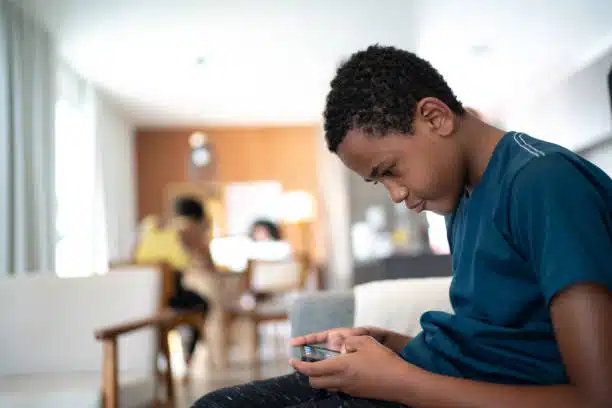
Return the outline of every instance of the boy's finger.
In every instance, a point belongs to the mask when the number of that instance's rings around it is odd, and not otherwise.
[[[344,348],[348,353],[357,351],[366,346],[376,341],[370,336],[351,336],[346,339],[344,344]]]
[[[323,343],[327,341],[327,332],[320,332],[318,333],[314,333],[303,336],[293,338],[290,342],[291,346],[296,347],[304,345]]]
[[[290,359],[290,364],[299,372],[309,377],[315,377],[330,376],[339,374],[345,371],[345,363],[339,356],[325,360],[316,362],[306,362],[294,359]]]

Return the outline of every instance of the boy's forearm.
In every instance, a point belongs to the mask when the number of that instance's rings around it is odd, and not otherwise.
[[[395,352],[399,354],[404,348],[412,338],[411,336],[405,335],[399,333],[388,331],[383,343],[387,347]]]
[[[577,388],[571,385],[532,386],[516,385],[505,385],[474,381],[456,378],[430,373],[413,366],[409,366],[409,370],[402,380],[402,384],[397,387],[397,395],[394,400],[415,408],[461,408],[465,407],[482,408],[494,407],[499,408],[539,408],[544,407],[567,408],[594,408],[605,407],[594,401],[587,401],[585,396],[578,392]]]
[[[380,343],[397,353],[401,351],[412,338],[411,336],[406,335],[395,332],[389,330],[378,328],[368,328],[369,331],[374,338],[379,339]]]

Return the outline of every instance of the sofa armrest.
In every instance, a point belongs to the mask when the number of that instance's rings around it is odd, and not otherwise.
[[[348,291],[329,291],[306,293],[300,295],[292,304],[290,308],[289,315],[291,323],[291,333],[293,337],[326,330],[338,327],[352,327],[354,318],[354,299],[353,290]],[[297,356],[296,351],[293,351],[294,356]]]

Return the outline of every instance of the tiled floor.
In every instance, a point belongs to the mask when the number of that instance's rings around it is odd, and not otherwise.
[[[292,370],[288,363],[289,348],[287,347],[289,335],[289,325],[275,325],[264,325],[260,333],[262,337],[262,346],[260,350],[262,361],[258,365],[239,357],[233,360],[227,369],[215,369],[207,364],[206,348],[201,348],[197,350],[194,363],[193,372],[190,383],[186,385],[177,380],[177,396],[175,408],[189,408],[193,402],[203,395],[215,390],[251,381],[289,374]],[[177,367],[176,372],[181,373],[183,367]]]
[[[240,353],[233,353],[232,361],[227,369],[216,369],[207,364],[207,349],[205,345],[197,349],[190,383],[186,386],[181,379],[181,373],[185,370],[181,365],[182,357],[179,355],[172,359],[179,363],[172,365],[177,378],[176,385],[176,404],[171,408],[189,408],[200,396],[220,388],[227,387],[259,379],[263,379],[286,374],[292,371],[288,363],[288,345],[289,329],[288,324],[262,328],[262,346],[260,350],[262,361],[257,365],[240,356]],[[71,401],[78,397],[86,401],[99,398],[100,376],[92,372],[87,375],[74,373],[74,375],[64,375],[60,378],[46,375],[40,376],[25,375],[0,378],[0,408],[19,406],[65,407],[66,403],[56,402],[63,399],[61,394],[65,391],[75,395]],[[131,392],[122,388],[122,394],[129,395],[123,400],[127,402],[122,408],[158,408],[167,406],[148,403],[143,407],[128,403],[132,401],[151,401],[153,393],[153,380],[148,381],[140,376],[132,379],[138,386],[130,388]],[[61,395],[50,403],[46,396],[56,392],[59,388]],[[130,374],[122,372],[120,386],[131,379]],[[160,395],[165,390],[159,389]],[[75,405],[72,401],[67,405]]]
[[[290,373],[292,369],[288,364],[285,358],[274,361],[269,361],[265,362],[258,368],[243,364],[232,364],[229,369],[208,373],[204,376],[199,376],[192,379],[190,384],[186,385],[182,384],[177,384],[177,391],[176,408],[189,408],[193,402],[201,396],[217,389],[231,386],[247,382],[254,380],[263,379]]]

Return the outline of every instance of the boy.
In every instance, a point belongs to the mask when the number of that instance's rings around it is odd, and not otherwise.
[[[467,113],[439,73],[430,64],[411,53],[391,47],[373,46],[355,54],[338,69],[326,102],[325,130],[328,146],[348,167],[369,182],[382,183],[394,201],[417,211],[427,210],[447,215],[447,227],[453,262],[453,279],[450,294],[455,315],[429,311],[421,317],[422,332],[414,338],[376,328],[338,329],[293,339],[292,346],[325,342],[344,351],[344,355],[315,363],[291,360],[297,374],[218,391],[202,398],[195,407],[445,407],[600,408],[612,406],[612,180],[597,167],[569,151],[518,132],[504,132]]]

